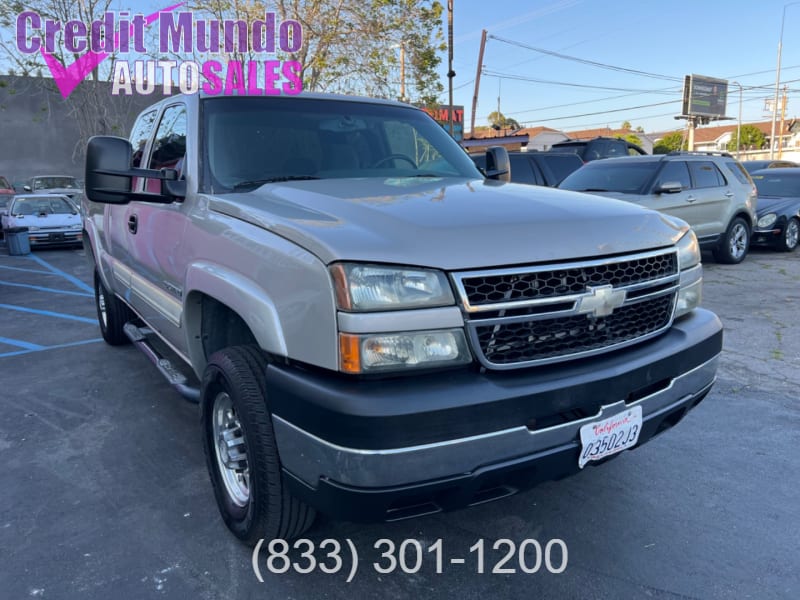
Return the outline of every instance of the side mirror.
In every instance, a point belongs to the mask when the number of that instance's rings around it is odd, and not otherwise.
[[[110,136],[95,136],[89,139],[86,155],[85,178],[85,197],[94,202],[112,204],[126,204],[133,200],[158,203],[171,203],[186,196],[186,182],[178,179],[178,172],[173,169],[154,170],[150,169],[132,168],[132,148],[127,139]],[[132,177],[161,180],[161,193],[132,192]]]
[[[656,187],[654,191],[657,194],[672,194],[681,192],[683,188],[680,182],[674,181],[670,181],[662,184]]]
[[[85,174],[85,194],[91,201],[112,204],[127,204],[130,200],[127,196],[131,191],[131,184],[132,178],[124,173],[131,168],[132,149],[130,143],[123,138],[108,136],[95,136],[89,139],[86,153]],[[109,173],[114,171],[122,173],[118,175]]]
[[[490,146],[486,152],[486,167],[485,171],[487,178],[503,181],[510,182],[510,162],[507,150],[503,147],[499,146]]]
[[[24,185],[23,188],[23,190],[27,192],[31,192],[31,186],[27,185]]]

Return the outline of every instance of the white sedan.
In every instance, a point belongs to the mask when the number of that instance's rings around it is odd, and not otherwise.
[[[21,194],[15,196],[9,205],[2,223],[4,231],[20,227],[28,228],[28,235],[31,246],[82,244],[82,222],[81,217],[75,207],[66,196],[58,194]]]

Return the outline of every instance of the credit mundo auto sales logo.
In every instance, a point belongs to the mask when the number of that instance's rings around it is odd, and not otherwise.
[[[195,18],[192,12],[176,11],[186,3],[179,3],[148,15],[125,12],[107,12],[90,23],[79,20],[59,21],[45,18],[33,11],[18,13],[16,21],[16,47],[23,54],[40,53],[62,95],[66,100],[76,87],[107,59],[114,56],[111,93],[115,95],[151,94],[159,87],[165,95],[170,95],[176,82],[181,93],[192,94],[201,90],[210,95],[266,95],[297,94],[302,91],[301,65],[298,61],[276,59],[248,60],[211,59],[200,61],[189,59],[147,59],[151,53],[146,40],[156,40],[159,55],[198,56],[238,54],[276,56],[278,52],[289,55],[302,47],[302,26],[295,20],[278,21],[274,13],[264,12],[264,18],[251,21]],[[57,56],[78,56],[71,64],[63,64]]]

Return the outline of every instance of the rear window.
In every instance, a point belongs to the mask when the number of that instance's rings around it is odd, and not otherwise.
[[[660,163],[656,161],[630,161],[620,162],[621,159],[609,159],[588,164],[569,175],[558,187],[575,191],[593,192],[592,191],[602,192],[606,191],[630,194],[640,194],[652,178]]]
[[[724,163],[729,172],[742,184],[746,185],[751,183],[750,177],[747,171],[742,164],[731,160],[726,160]]]

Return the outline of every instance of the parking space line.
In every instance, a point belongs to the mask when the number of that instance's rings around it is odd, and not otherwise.
[[[0,269],[4,269],[25,272],[38,274],[53,275],[57,275],[49,271],[34,269],[29,269],[17,267],[13,267],[5,265],[0,265]]]
[[[85,292],[68,291],[27,284],[16,283],[12,282],[0,281],[0,285],[27,288],[51,293],[73,295],[92,298],[93,294]]]
[[[92,324],[96,324],[98,320],[49,311],[29,308],[20,306],[0,304],[0,308],[42,315],[45,316],[49,316]]]
[[[94,292],[93,288],[74,276],[67,273],[50,264],[46,261],[32,253],[33,254],[28,255],[31,260],[33,260],[42,266],[48,269],[53,273],[59,275],[72,283],[82,290],[93,293]]]
[[[31,349],[9,352],[0,354],[0,358],[13,356],[49,350],[58,349],[100,342],[103,341],[102,338],[95,338],[81,341],[42,347],[35,349]]]
[[[31,351],[44,349],[45,347],[40,345],[18,340],[2,337],[0,337],[0,343],[7,345],[15,346],[26,349]]]

